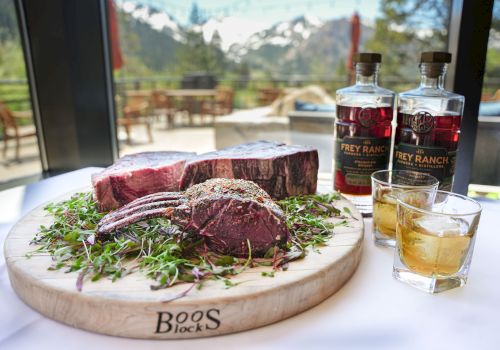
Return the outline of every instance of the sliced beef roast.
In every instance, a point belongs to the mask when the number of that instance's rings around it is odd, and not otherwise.
[[[180,183],[180,189],[184,190],[191,186],[205,181],[211,178],[232,178],[250,180],[256,183],[273,198],[280,199],[290,196],[297,195],[311,194],[316,193],[318,167],[319,163],[317,150],[310,147],[294,145],[287,145],[283,143],[264,141],[257,141],[226,148],[213,152],[199,155],[187,161]]]
[[[101,210],[109,210],[117,208],[136,199],[145,195],[162,191],[167,191],[172,192],[179,191],[179,183],[184,167],[186,160],[194,156],[196,153],[182,152],[144,152],[125,156],[121,158],[111,166],[99,173],[92,175],[92,184],[94,188],[95,197],[99,203]]]

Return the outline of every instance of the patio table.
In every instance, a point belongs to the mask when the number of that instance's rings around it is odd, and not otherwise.
[[[167,89],[169,90],[164,90],[166,95],[172,97],[216,97],[216,89]],[[152,90],[134,90],[127,92],[127,96],[133,97],[137,97],[148,98],[151,96]],[[159,89],[155,91],[160,91]]]
[[[13,349],[113,349],[154,349],[177,348],[202,350],[215,349],[270,348],[275,349],[343,348],[354,349],[366,348],[403,349],[441,348],[452,349],[498,349],[500,342],[500,283],[498,262],[500,243],[500,203],[491,201],[481,201],[484,207],[475,248],[468,285],[436,295],[429,295],[392,279],[391,275],[393,256],[393,249],[375,247],[371,239],[371,219],[365,219],[365,236],[362,259],[357,271],[341,290],[315,307],[303,313],[272,325],[235,334],[191,340],[153,341],[119,338],[90,333],[61,324],[44,317],[24,304],[16,295],[9,282],[2,249],[0,253],[0,348],[4,350]],[[65,193],[90,185],[90,175],[100,168],[86,168],[37,182],[0,192],[0,245],[2,246],[9,230],[16,221],[35,207]],[[328,188],[329,181],[324,179],[321,186]]]
[[[182,104],[181,109],[185,109],[187,111],[189,120],[189,125],[192,126],[193,124],[193,114],[199,114],[201,109],[201,101],[206,100],[213,100],[216,96],[218,90],[212,89],[173,89],[165,91],[166,96],[179,100]]]
[[[216,95],[216,90],[214,89],[176,89],[174,90],[166,90],[166,94],[169,96],[174,97],[215,97]]]

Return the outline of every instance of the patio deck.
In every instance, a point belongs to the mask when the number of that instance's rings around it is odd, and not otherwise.
[[[127,154],[146,151],[175,150],[190,151],[200,153],[207,152],[215,150],[215,134],[213,126],[204,126],[195,120],[195,126],[191,127],[181,127],[174,129],[165,129],[165,125],[164,121],[156,121],[153,125],[153,143],[149,143],[146,128],[140,125],[132,128],[132,141],[129,145],[126,141],[126,135],[124,130],[120,129],[118,134],[120,151],[121,156]],[[41,173],[42,169],[39,156],[38,145],[35,137],[31,137],[22,140],[22,143],[19,161],[14,160],[14,149],[9,147],[8,158],[0,158],[0,189],[8,182],[16,179],[34,176]]]

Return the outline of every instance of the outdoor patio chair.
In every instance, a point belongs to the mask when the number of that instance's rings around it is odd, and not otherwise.
[[[135,125],[145,125],[147,131],[149,142],[153,144],[153,138],[151,126],[151,119],[149,114],[148,116],[149,106],[149,101],[142,101],[135,104],[127,104],[123,109],[123,115],[117,119],[117,124],[124,127],[127,135],[127,141],[130,145],[131,141],[131,127]]]
[[[261,106],[266,106],[271,104],[282,95],[282,89],[278,88],[259,88],[257,91],[257,96],[258,104]]]
[[[205,116],[209,115],[213,117],[218,116],[227,115],[232,113],[233,107],[234,92],[233,89],[226,87],[218,87],[216,95],[213,101],[203,101],[201,105],[201,115]]]
[[[34,125],[23,126],[19,126],[16,119],[25,118],[31,118],[31,112],[27,113],[26,112],[14,113],[2,102],[0,102],[0,126],[2,127],[3,147],[3,158],[7,159],[8,141],[11,140],[15,140],[15,160],[20,161],[20,155],[21,139],[24,138],[36,136],[36,130]]]
[[[165,90],[157,90],[152,92],[151,97],[152,106],[154,115],[158,115],[165,116],[166,120],[166,128],[168,129],[174,127],[175,115],[177,111],[175,107],[173,99],[169,96]]]

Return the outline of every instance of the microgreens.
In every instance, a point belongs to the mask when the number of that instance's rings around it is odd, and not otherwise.
[[[291,235],[291,240],[284,249],[276,247],[268,252],[264,258],[254,258],[248,241],[249,257],[244,259],[216,254],[207,250],[202,239],[195,235],[190,235],[182,232],[167,219],[157,218],[134,224],[117,232],[106,240],[96,239],[95,230],[98,223],[106,213],[99,211],[91,193],[77,193],[68,200],[58,203],[46,205],[45,210],[55,218],[50,226],[41,226],[32,243],[38,246],[36,250],[27,254],[48,253],[52,256],[53,264],[48,269],[55,270],[63,269],[67,272],[78,272],[76,287],[81,290],[85,279],[96,281],[102,278],[108,278],[114,281],[139,270],[156,282],[150,288],[154,290],[170,287],[181,282],[191,282],[201,289],[202,281],[209,279],[222,280],[227,288],[239,285],[228,278],[255,266],[273,266],[273,272],[262,273],[263,276],[274,277],[274,271],[287,268],[287,262],[302,258],[307,254],[308,248],[316,249],[330,239],[334,225],[328,218],[335,217],[346,218],[332,203],[340,197],[335,193],[295,197],[291,197],[278,202],[284,212]]]

